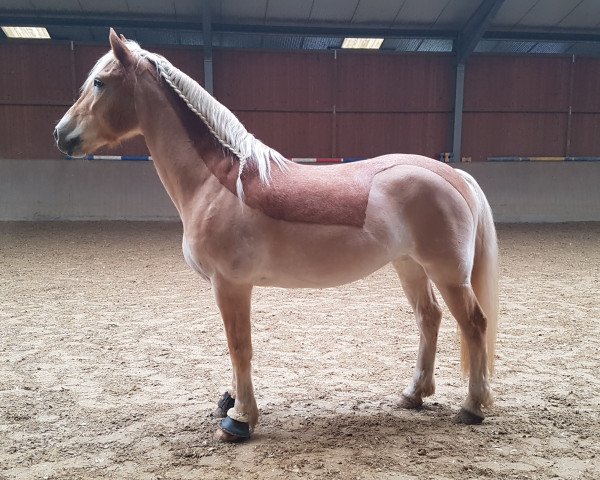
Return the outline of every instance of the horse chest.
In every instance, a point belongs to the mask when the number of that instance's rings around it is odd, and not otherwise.
[[[182,242],[182,250],[184,258],[187,264],[202,277],[205,281],[210,281],[210,270],[207,265],[203,263],[199,256],[192,251],[186,238],[184,234]]]

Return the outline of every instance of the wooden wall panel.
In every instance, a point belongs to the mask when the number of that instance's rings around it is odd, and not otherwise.
[[[164,56],[166,58],[177,68],[181,70],[201,85],[204,85],[204,59],[202,49],[197,48],[167,47],[148,47],[149,50]]]
[[[419,154],[435,158],[439,158],[439,153],[448,150],[450,114],[442,113],[342,113],[337,115],[337,156],[362,156],[371,157],[391,153],[408,153]]]
[[[470,112],[549,112],[567,112],[569,104],[569,80],[571,64],[571,58],[563,57],[544,57],[474,56],[467,62],[465,70],[464,110]]]
[[[423,55],[389,55],[378,53],[361,53],[339,52],[337,60],[337,97],[335,103],[338,112],[367,112],[371,111],[394,112],[444,112],[451,111],[453,107],[453,77],[452,58],[447,56]]]
[[[0,105],[0,159],[16,159],[20,158],[37,159],[45,158],[50,159],[58,159],[64,157],[55,146],[53,136],[54,127],[67,109],[63,106],[34,106],[12,105]]]
[[[450,123],[454,82],[454,71],[451,56],[339,52],[336,60],[332,52],[266,52],[215,50],[215,87],[219,100],[238,114],[250,131],[288,156],[370,156],[392,152],[419,153],[435,157],[450,149]],[[480,161],[491,155],[565,155],[571,74],[573,79],[570,155],[600,155],[600,59],[577,58],[574,65],[568,57],[473,56],[469,61],[466,71],[463,155]],[[108,46],[76,45],[72,52],[69,44],[15,43],[0,43],[0,60],[6,68],[0,70],[0,158],[58,158],[62,156],[53,145],[51,134],[55,124],[72,103],[79,87],[98,58],[108,51]],[[201,83],[203,78],[202,49],[175,47],[153,49],[166,56],[176,66]],[[117,154],[146,154],[146,147],[141,138],[105,152]]]
[[[600,157],[600,112],[593,114],[573,114],[572,119],[570,156],[596,156]]]
[[[331,115],[319,113],[260,112],[243,112],[235,112],[239,119],[245,124],[246,128],[264,143],[276,149],[286,157],[309,157],[320,156],[327,157],[332,155],[332,122]]]
[[[463,131],[462,156],[471,156],[474,161],[486,160],[488,156],[560,156],[565,155],[567,116],[559,113],[465,113],[463,117]]]
[[[593,112],[600,113],[600,59],[592,58],[577,58],[574,65],[573,100],[573,112]]]
[[[305,52],[257,52],[220,50],[214,52],[214,80],[216,97],[230,109],[243,110],[310,111],[314,112],[333,111],[333,53]]]
[[[109,46],[85,45],[75,45],[74,50],[75,80],[76,94],[79,94],[79,89],[87,78],[90,71],[93,67],[98,59],[109,51]]]
[[[0,47],[0,104],[43,105],[57,105],[68,104],[71,100],[72,71],[71,66],[71,53],[68,45],[3,43]]]

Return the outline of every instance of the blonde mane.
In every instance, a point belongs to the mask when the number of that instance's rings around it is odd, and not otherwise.
[[[125,45],[135,54],[152,62],[155,66],[159,75],[187,105],[205,124],[221,145],[237,157],[240,163],[236,185],[237,196],[242,200],[244,196],[241,175],[246,165],[252,165],[256,167],[262,184],[269,184],[272,161],[281,169],[286,169],[285,159],[280,153],[264,144],[247,131],[243,125],[232,112],[213,97],[194,80],[171,64],[168,60],[157,54],[144,50],[135,41],[127,40]],[[91,71],[82,89],[92,85],[94,78],[115,59],[110,50],[106,55],[100,58]]]

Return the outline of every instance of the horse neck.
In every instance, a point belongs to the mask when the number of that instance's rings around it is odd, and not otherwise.
[[[204,199],[216,196],[216,190],[224,187],[218,182],[209,181],[214,175],[215,170],[238,170],[237,162],[231,162],[231,156],[227,155],[203,122],[189,109],[179,97],[167,87],[146,76],[137,83],[135,97],[136,111],[142,132],[160,178],[168,193],[183,218],[192,198],[201,193]]]

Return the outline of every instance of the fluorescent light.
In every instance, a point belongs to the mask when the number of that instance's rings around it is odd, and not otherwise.
[[[345,38],[342,44],[342,48],[367,49],[379,49],[383,43],[384,39],[380,38]]]
[[[25,38],[46,39],[50,39],[50,36],[47,30],[43,27],[22,27],[2,26],[1,28],[7,37],[12,38]]]

